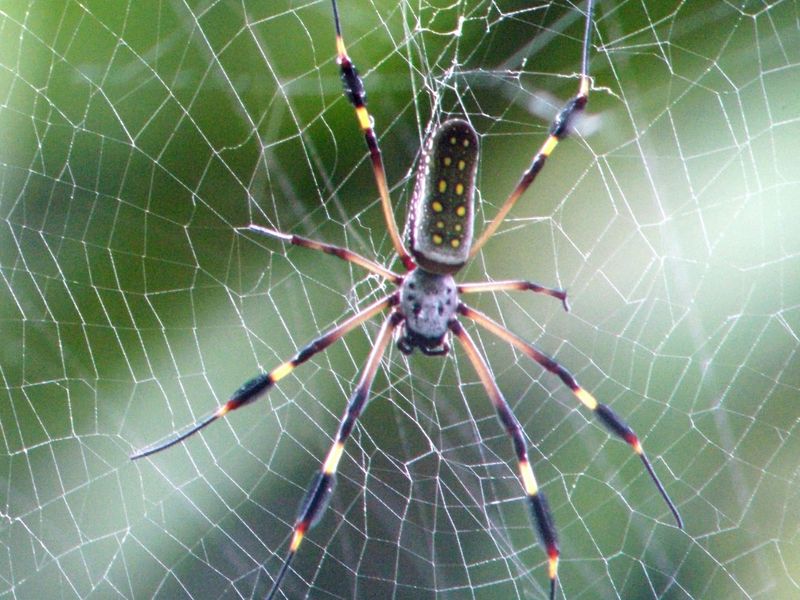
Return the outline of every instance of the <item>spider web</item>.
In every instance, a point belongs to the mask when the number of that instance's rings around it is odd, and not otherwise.
[[[2,338],[0,425],[3,447],[0,594],[17,598],[263,597],[281,564],[300,499],[321,462],[380,322],[368,323],[282,381],[267,397],[162,454],[131,464],[128,454],[208,414],[246,379],[285,360],[317,334],[390,290],[382,281],[340,261],[244,232],[251,221],[345,246],[388,265],[393,259],[363,142],[338,80],[329,2],[63,2],[59,7],[27,0],[0,5],[0,151]],[[631,451],[582,410],[560,382],[487,333],[469,326],[527,434],[537,476],[550,501],[561,539],[561,594],[567,598],[792,598],[800,595],[800,430],[800,176],[798,172],[800,49],[796,1],[599,1],[591,57],[594,86],[586,116],[485,249],[459,276],[460,280],[523,278],[569,289],[572,311],[565,314],[554,300],[522,293],[470,296],[469,302],[554,356],[635,428],[687,525],[680,531]],[[290,598],[544,598],[547,592],[546,561],[529,522],[510,445],[468,360],[457,346],[446,360],[389,351],[379,371],[370,405],[349,441],[331,506],[304,544],[281,591]],[[550,119],[577,87],[582,17],[569,1],[341,2],[348,51],[364,74],[399,221],[405,213],[421,141],[434,121],[465,115],[481,134],[477,230],[490,219],[546,135]]]

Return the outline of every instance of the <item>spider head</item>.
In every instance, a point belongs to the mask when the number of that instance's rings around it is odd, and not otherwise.
[[[408,355],[416,348],[428,355],[444,355],[450,349],[444,339],[447,334],[450,321],[455,318],[457,303],[457,288],[452,276],[433,273],[419,267],[408,273],[401,285],[399,310],[405,319],[398,342],[398,348]]]
[[[444,335],[440,338],[436,339],[422,337],[411,331],[407,327],[403,327],[397,340],[397,346],[400,351],[409,356],[417,348],[424,354],[430,356],[442,356],[447,354],[450,349],[449,345],[444,339]]]

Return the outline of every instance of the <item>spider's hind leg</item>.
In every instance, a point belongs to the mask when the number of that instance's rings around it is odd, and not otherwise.
[[[274,598],[305,535],[319,520],[328,504],[334,488],[337,469],[344,452],[344,446],[366,404],[381,359],[391,339],[394,330],[404,319],[398,311],[393,311],[385,321],[380,331],[366,363],[360,379],[350,398],[333,443],[321,468],[310,484],[300,508],[294,527],[290,545],[281,568],[266,599]]]
[[[557,576],[559,556],[558,538],[550,509],[544,494],[540,491],[528,458],[527,447],[521,426],[501,392],[494,379],[485,360],[469,334],[457,320],[452,319],[450,329],[463,346],[491,401],[497,412],[497,416],[511,438],[518,461],[520,477],[528,500],[532,518],[540,541],[548,556],[548,574],[550,581],[550,599],[554,600],[557,587]]]

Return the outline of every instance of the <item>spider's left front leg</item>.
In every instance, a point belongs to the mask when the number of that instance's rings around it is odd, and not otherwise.
[[[494,379],[485,360],[468,333],[458,321],[453,319],[450,324],[450,329],[463,346],[497,412],[498,417],[511,438],[518,461],[520,475],[530,506],[532,516],[542,544],[548,556],[549,565],[548,574],[550,581],[550,600],[554,599],[556,594],[559,553],[557,534],[546,498],[539,489],[528,457],[527,448],[521,426],[501,392]]]
[[[347,248],[303,237],[298,235],[285,233],[255,224],[251,224],[246,228],[267,237],[275,238],[287,243],[309,249],[323,252],[337,257],[345,261],[357,265],[398,285],[402,282],[402,277],[372,260],[366,258]]]
[[[341,24],[336,0],[332,0],[332,4],[336,39],[337,59],[345,96],[354,108],[359,126],[363,133],[370,156],[375,182],[378,189],[387,229],[395,250],[405,267],[410,270],[414,267],[414,263],[404,246],[397,225],[392,208],[382,155],[376,134],[374,129],[373,120],[367,108],[367,98],[365,86],[353,62],[347,53],[341,28]]]
[[[395,309],[384,323],[380,331],[366,363],[360,379],[350,398],[333,443],[320,470],[313,479],[302,503],[294,527],[291,542],[282,566],[266,599],[273,600],[305,535],[319,520],[328,504],[335,485],[336,472],[344,450],[344,444],[351,434],[357,420],[365,406],[381,359],[392,337],[392,333],[403,320],[403,316]]]

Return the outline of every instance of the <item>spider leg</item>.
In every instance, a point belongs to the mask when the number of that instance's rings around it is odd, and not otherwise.
[[[276,238],[288,243],[310,249],[321,251],[357,265],[398,285],[402,282],[402,277],[377,263],[346,248],[274,230],[255,224],[249,224],[248,229],[268,237]]]
[[[499,419],[511,438],[518,461],[520,476],[530,504],[531,514],[536,525],[540,540],[548,556],[549,566],[548,573],[550,581],[550,600],[554,599],[556,594],[559,553],[557,534],[546,498],[539,489],[528,457],[527,448],[521,426],[501,392],[494,379],[485,360],[468,333],[455,318],[450,324],[450,329],[462,344],[484,387],[497,413]]]
[[[301,349],[290,359],[267,373],[263,373],[249,380],[233,393],[229,400],[214,411],[196,423],[165,439],[137,451],[129,457],[133,460],[143,458],[168,448],[182,441],[228,413],[252,402],[265,393],[278,381],[290,373],[299,365],[305,362],[318,353],[323,351],[354,328],[374,316],[387,307],[398,303],[396,293],[377,301],[317,338]]]
[[[622,419],[608,406],[597,401],[594,396],[581,387],[570,373],[556,361],[484,314],[461,303],[457,309],[460,314],[476,322],[503,340],[509,343],[550,372],[558,376],[584,406],[594,412],[607,429],[629,444],[642,461],[645,468],[674,517],[679,528],[683,529],[683,521],[678,511],[655,472],[645,453],[638,437],[626,422]]]
[[[336,0],[332,0],[336,36],[337,62],[340,67],[342,81],[345,95],[354,108],[359,125],[364,135],[370,155],[374,177],[381,199],[384,216],[389,234],[396,252],[407,269],[413,268],[414,263],[404,247],[401,238],[393,212],[381,152],[373,126],[373,120],[366,107],[367,100],[365,87],[353,63],[347,54],[343,38]]]
[[[307,531],[319,521],[330,499],[335,483],[336,471],[344,450],[344,444],[349,437],[357,420],[365,406],[381,359],[392,337],[393,330],[403,321],[402,315],[395,311],[384,322],[368,358],[358,384],[351,396],[341,421],[334,441],[321,468],[312,481],[303,500],[295,523],[290,545],[282,566],[266,599],[273,600]]]
[[[590,88],[590,79],[588,73],[588,55],[591,38],[591,24],[594,0],[587,0],[586,19],[584,33],[584,44],[582,56],[582,66],[578,93],[566,103],[554,120],[550,128],[549,135],[532,160],[531,164],[521,177],[514,189],[504,202],[497,214],[485,229],[472,247],[470,253],[470,258],[474,257],[478,251],[494,233],[517,201],[530,186],[559,142],[570,134],[572,121],[586,106]]]
[[[457,285],[458,294],[491,291],[501,291],[505,290],[514,291],[532,291],[536,293],[550,296],[561,300],[563,306],[565,311],[569,312],[569,305],[567,299],[567,292],[564,290],[544,287],[534,282],[522,280],[510,280],[506,281],[469,283],[464,283]]]

